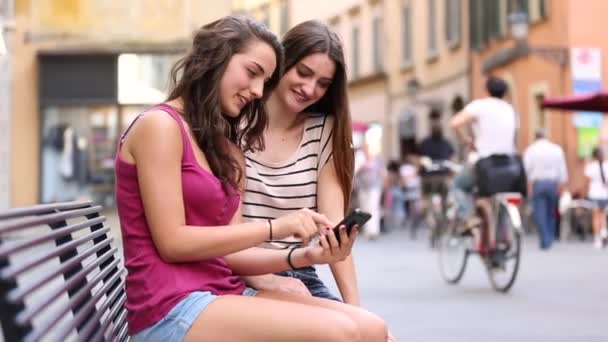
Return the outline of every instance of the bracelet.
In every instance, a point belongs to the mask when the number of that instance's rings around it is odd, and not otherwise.
[[[292,270],[295,270],[296,268],[293,264],[291,259],[292,253],[297,249],[301,247],[295,246],[291,248],[287,255],[287,262],[289,266]]]
[[[273,228],[271,219],[267,219],[269,226],[269,241],[273,241],[273,231],[272,227]]]

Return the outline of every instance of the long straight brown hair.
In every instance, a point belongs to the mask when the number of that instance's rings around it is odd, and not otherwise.
[[[267,115],[265,100],[278,83],[282,72],[283,58],[283,50],[276,36],[263,25],[248,17],[242,16],[228,16],[200,28],[195,34],[192,46],[187,55],[176,63],[171,72],[172,89],[167,101],[181,99],[183,103],[183,117],[190,127],[197,144],[204,154],[214,175],[220,179],[224,188],[228,184],[236,189],[243,175],[238,162],[229,147],[230,141],[246,151],[263,147],[263,132],[267,122]],[[222,114],[220,102],[219,84],[233,55],[245,51],[256,39],[266,43],[274,49],[276,60],[276,67],[269,81],[265,83],[263,98],[250,101],[235,119]]]
[[[332,138],[332,153],[338,178],[344,197],[344,213],[348,210],[350,203],[353,179],[354,161],[354,153],[352,147],[352,133],[351,118],[348,103],[346,69],[342,44],[337,34],[326,25],[316,20],[312,20],[298,24],[287,32],[283,38],[282,42],[285,52],[285,72],[289,71],[302,59],[312,54],[319,53],[327,54],[330,59],[335,63],[335,73],[332,81],[326,93],[321,99],[304,110],[307,113],[312,112],[335,116]]]

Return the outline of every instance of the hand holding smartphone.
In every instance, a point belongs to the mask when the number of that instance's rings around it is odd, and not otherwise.
[[[354,226],[358,225],[360,229],[372,216],[371,214],[365,212],[358,208],[357,208],[352,211],[339,223],[333,228],[337,241],[340,242],[340,238],[339,229],[340,226],[344,225],[346,228],[347,235],[351,235],[350,234]]]

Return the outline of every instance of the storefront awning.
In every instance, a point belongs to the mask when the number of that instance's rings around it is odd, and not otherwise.
[[[542,103],[543,108],[567,110],[580,111],[608,112],[608,90],[582,95],[576,95],[560,97],[553,97],[544,99]]]
[[[368,124],[363,122],[354,121],[352,124],[352,130],[355,132],[359,132],[363,133],[367,131],[368,127]]]

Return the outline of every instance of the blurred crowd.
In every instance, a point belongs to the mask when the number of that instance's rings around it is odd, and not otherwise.
[[[426,158],[435,161],[449,160],[460,165],[468,165],[470,155],[461,152],[467,148],[454,143],[443,132],[439,111],[431,110],[429,114],[430,132],[429,136],[419,141],[414,152],[406,155],[400,160],[385,160],[365,145],[355,152],[355,174],[353,207],[359,207],[373,214],[374,219],[367,224],[364,230],[364,236],[371,240],[378,238],[380,234],[400,230],[407,230],[412,239],[418,238],[419,232],[428,230],[434,224],[428,210],[430,195],[436,193],[443,195],[453,194],[455,173],[444,170],[426,170],[422,161]],[[608,237],[608,162],[604,160],[602,148],[596,147],[587,162],[582,174],[575,174],[570,176],[586,179],[585,187],[581,189],[569,189],[568,184],[569,174],[563,149],[551,141],[545,129],[538,129],[535,134],[535,141],[525,149],[521,156],[525,169],[527,184],[527,196],[520,206],[525,231],[530,234],[538,234],[540,249],[550,249],[552,242],[576,239],[582,241],[591,240],[595,248],[602,250]]]

